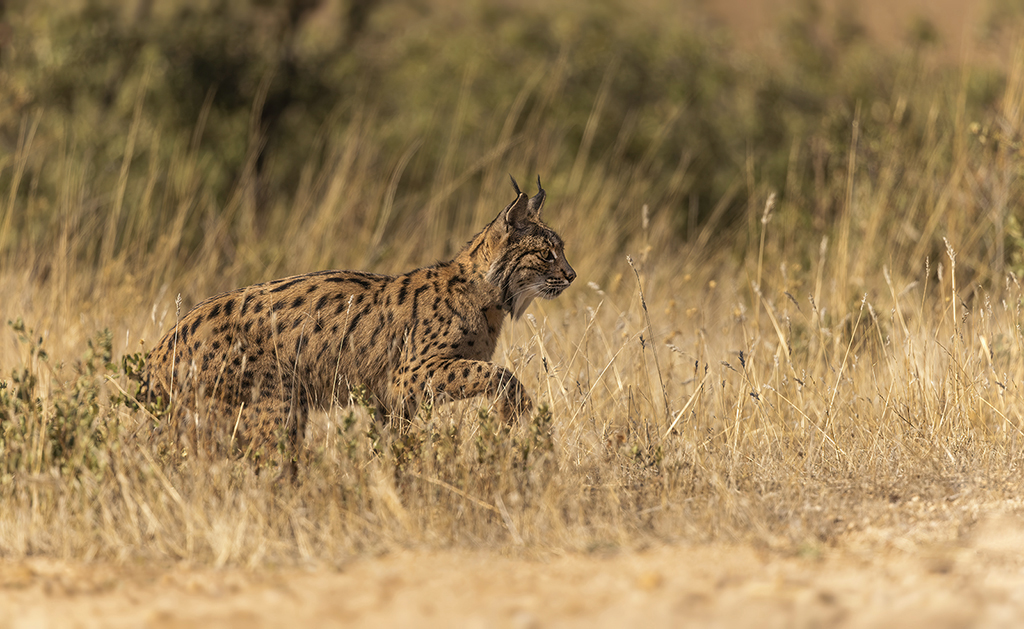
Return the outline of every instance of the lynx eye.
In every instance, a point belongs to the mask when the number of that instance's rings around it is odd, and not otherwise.
[[[549,250],[546,260],[548,262],[555,262],[557,258],[556,252],[552,249],[553,250]]]

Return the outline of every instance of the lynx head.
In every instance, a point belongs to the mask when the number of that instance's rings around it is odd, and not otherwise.
[[[538,193],[532,198],[521,192],[514,178],[511,183],[518,197],[489,225],[499,238],[499,244],[486,278],[500,289],[502,303],[515,319],[520,318],[535,297],[549,299],[556,297],[568,287],[577,275],[565,258],[563,240],[541,221],[540,213],[546,196],[538,178]]]

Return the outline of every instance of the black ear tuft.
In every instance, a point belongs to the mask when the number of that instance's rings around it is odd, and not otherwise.
[[[528,207],[529,213],[535,221],[540,219],[540,212],[543,206],[544,201],[546,197],[546,192],[542,189],[539,174],[537,179],[538,187],[538,193],[529,200]]]
[[[513,188],[517,195],[522,194],[520,189],[516,181],[512,176],[513,175],[509,174]]]

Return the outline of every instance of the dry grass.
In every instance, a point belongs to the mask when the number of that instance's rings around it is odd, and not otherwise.
[[[845,179],[805,188],[820,196],[801,198],[796,183],[777,207],[750,168],[748,220],[726,230],[713,217],[687,241],[680,240],[672,208],[645,205],[644,188],[655,172],[619,173],[613,160],[586,154],[586,138],[569,171],[549,172],[548,165],[565,162],[559,126],[519,118],[521,102],[478,139],[465,137],[454,119],[449,151],[471,155],[439,172],[428,197],[403,197],[401,178],[408,159],[391,162],[357,124],[327,143],[325,164],[308,170],[294,201],[260,212],[252,179],[243,179],[224,209],[203,195],[202,165],[185,149],[164,165],[172,185],[162,197],[139,194],[124,202],[124,188],[95,190],[72,157],[49,165],[63,174],[60,198],[4,198],[0,243],[14,239],[12,216],[41,204],[60,206],[61,221],[30,247],[8,246],[0,268],[0,318],[25,321],[0,337],[6,387],[0,393],[0,556],[178,560],[218,566],[340,561],[353,554],[409,547],[472,547],[536,552],[634,547],[658,541],[740,540],[787,552],[809,552],[885,526],[933,540],[954,539],[970,527],[986,504],[1021,493],[1024,364],[1020,287],[1004,250],[1020,164],[1014,143],[976,140],[1021,128],[1022,87],[1011,80],[1002,107],[1003,131],[971,131],[958,113],[932,117],[920,147],[883,143],[831,157],[847,163]],[[433,408],[403,434],[383,430],[358,404],[314,416],[298,484],[279,483],[242,462],[193,460],[174,465],[138,437],[155,418],[122,399],[132,388],[120,360],[152,344],[176,317],[176,295],[187,306],[217,291],[289,273],[332,267],[398,271],[448,256],[508,200],[505,171],[540,170],[550,194],[546,220],[562,233],[580,281],[558,301],[538,303],[504,335],[495,360],[512,367],[544,408],[530,424],[508,430],[479,413],[481,400]],[[32,155],[32,120],[28,120],[11,172]],[[805,218],[835,200],[839,210],[820,225]],[[156,131],[142,129],[130,139],[139,145],[160,141]],[[523,100],[553,87],[544,81],[523,87]],[[192,247],[182,241],[197,222],[205,236]],[[145,235],[151,247],[114,246]],[[98,218],[97,205],[116,208],[115,219]]]

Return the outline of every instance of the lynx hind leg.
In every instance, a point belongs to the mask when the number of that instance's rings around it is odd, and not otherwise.
[[[237,456],[237,444],[232,444],[229,437],[231,428],[226,418],[230,416],[232,411],[231,407],[219,400],[198,396],[188,390],[180,392],[171,409],[169,424],[176,427],[176,433],[166,435],[175,439],[175,449],[186,458],[197,458],[201,460],[216,459],[225,455]],[[183,398],[189,400],[185,404]]]
[[[532,402],[523,385],[510,371],[486,361],[463,359],[447,359],[434,363],[428,363],[420,370],[425,370],[425,383],[436,392],[446,394],[456,399],[464,399],[480,396],[494,400],[500,420],[509,425],[524,417],[528,417],[532,410]]]
[[[178,418],[178,439],[182,450],[195,456],[219,458],[223,456],[252,460],[259,468],[273,460],[279,465],[282,475],[295,480],[297,472],[297,461],[300,455],[306,426],[307,410],[304,405],[293,403],[289,400],[274,398],[259,399],[251,403],[230,403],[220,399],[199,397],[194,403],[180,410],[181,414]]]
[[[232,418],[234,439],[239,454],[260,464],[275,460],[280,464],[281,474],[295,480],[297,472],[297,463],[301,454],[307,422],[308,412],[307,406],[299,400],[276,398],[259,398],[250,406],[241,407]]]

